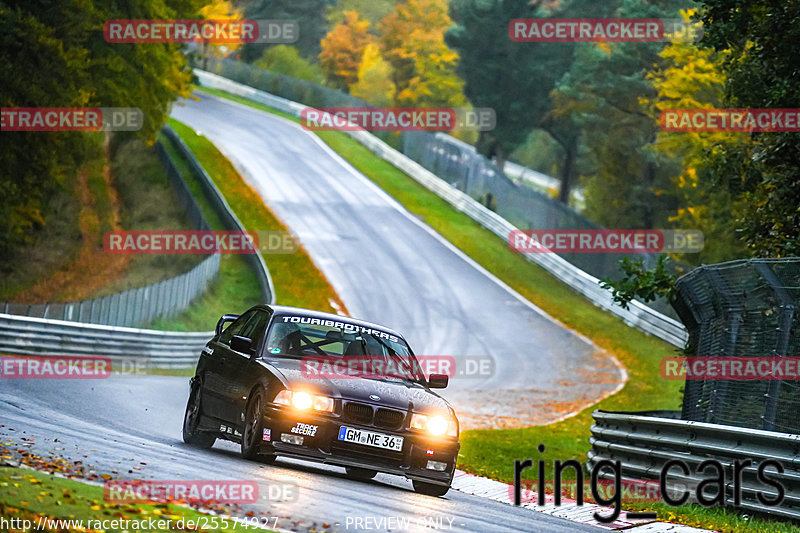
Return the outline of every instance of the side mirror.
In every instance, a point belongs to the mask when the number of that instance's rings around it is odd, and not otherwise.
[[[216,325],[215,331],[215,335],[218,336],[222,333],[225,323],[232,322],[239,318],[240,315],[232,314],[224,314],[219,320]]]
[[[252,343],[251,339],[242,336],[234,335],[231,340],[231,347],[234,351],[249,355],[252,355],[251,350]]]
[[[432,389],[443,389],[447,387],[449,382],[449,377],[445,374],[431,374],[428,379],[428,387]]]

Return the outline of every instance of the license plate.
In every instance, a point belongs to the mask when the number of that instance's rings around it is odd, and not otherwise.
[[[395,451],[402,451],[403,437],[396,436],[342,426],[339,431],[338,440],[348,442],[360,444]]]

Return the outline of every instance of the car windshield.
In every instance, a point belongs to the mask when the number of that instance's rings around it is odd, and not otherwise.
[[[374,379],[420,381],[424,379],[420,366],[410,349],[402,338],[381,330],[340,321],[324,320],[306,317],[277,317],[268,334],[266,349],[270,357],[303,358],[316,368],[323,364],[332,371],[337,360],[343,363],[335,366],[337,372],[348,372],[348,376],[356,376]]]

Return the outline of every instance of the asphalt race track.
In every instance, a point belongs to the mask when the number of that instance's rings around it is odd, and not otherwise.
[[[472,262],[329,149],[319,138],[293,123],[257,110],[198,92],[199,101],[188,100],[174,107],[172,116],[201,132],[223,151],[281,220],[291,229],[335,288],[352,316],[383,324],[403,333],[417,354],[453,356],[489,356],[495,361],[495,375],[480,378],[455,376],[444,395],[456,405],[464,427],[482,427],[500,415],[508,426],[521,426],[551,422],[613,391],[624,379],[616,361],[583,338],[566,329]]]
[[[625,375],[612,358],[544,314],[463,255],[342,160],[313,135],[288,121],[200,93],[200,99],[176,106],[172,115],[209,137],[228,156],[265,201],[291,229],[332,284],[353,316],[384,324],[403,333],[418,355],[490,356],[496,365],[494,375],[477,378],[455,376],[442,395],[452,401],[466,427],[488,426],[498,420],[511,426],[551,421],[616,390]],[[241,508],[261,516],[279,516],[278,527],[287,530],[332,529],[340,531],[430,531],[423,523],[441,524],[447,531],[524,531],[553,533],[596,530],[544,514],[451,490],[443,499],[416,494],[407,480],[381,474],[370,483],[346,479],[343,469],[282,459],[269,466],[239,458],[237,445],[218,442],[210,452],[184,446],[179,435],[188,391],[188,378],[118,374],[105,380],[0,380],[0,437],[11,450],[22,448],[40,456],[79,460],[99,474],[109,474],[123,479],[256,480],[267,498],[272,487],[293,486],[296,498],[269,499]],[[405,528],[381,519],[412,519]],[[219,313],[243,311],[239,309],[219,309]]]
[[[210,452],[191,449],[181,441],[180,431],[188,389],[188,378],[128,375],[99,380],[0,380],[0,436],[3,442],[14,439],[9,449],[24,448],[43,457],[59,456],[91,465],[98,474],[117,472],[122,479],[181,480],[243,480],[259,482],[259,494],[269,497],[269,485],[289,484],[292,492],[272,494],[292,494],[282,502],[265,500],[257,505],[243,506],[242,511],[253,511],[272,525],[276,515],[280,529],[306,531],[311,528],[341,531],[365,531],[366,527],[356,528],[355,519],[370,517],[374,520],[395,517],[410,519],[408,531],[432,531],[421,524],[442,524],[445,531],[493,531],[559,533],[602,530],[553,517],[548,515],[452,490],[441,499],[413,493],[410,483],[401,478],[380,474],[370,483],[345,479],[343,469],[282,459],[268,466],[239,458],[236,444],[218,442]],[[388,531],[377,527],[373,531]]]

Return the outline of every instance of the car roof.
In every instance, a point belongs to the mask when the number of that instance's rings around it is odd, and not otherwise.
[[[382,325],[375,323],[346,316],[309,309],[287,306],[259,304],[253,307],[269,310],[273,310],[277,314],[295,314],[306,317],[337,321],[345,321],[359,326],[382,330],[395,335],[405,340],[403,335],[392,329]]]

